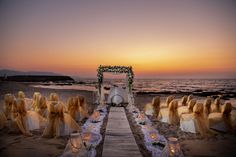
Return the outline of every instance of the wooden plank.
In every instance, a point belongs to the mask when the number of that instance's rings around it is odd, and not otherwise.
[[[109,113],[105,136],[102,156],[105,157],[129,157],[131,156],[140,157],[142,156],[137,145],[133,135],[123,107],[111,107]]]

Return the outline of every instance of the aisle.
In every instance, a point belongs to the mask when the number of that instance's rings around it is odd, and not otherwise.
[[[106,129],[105,138],[103,148],[103,157],[129,157],[131,156],[140,157],[142,156],[137,145],[133,135],[123,107],[111,107],[110,109],[107,126]]]

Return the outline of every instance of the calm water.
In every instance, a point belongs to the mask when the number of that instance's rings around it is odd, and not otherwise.
[[[203,93],[208,94],[212,93],[218,94],[216,93],[230,95],[230,97],[234,97],[236,93],[236,79],[184,79],[135,79],[134,81],[133,88],[135,92],[139,92],[158,93],[194,93],[199,94]],[[121,79],[105,79],[104,82],[104,86],[109,88],[112,84],[117,84],[125,86],[126,81]],[[80,81],[86,85],[91,86],[95,86],[97,80],[95,79],[80,79],[76,81]]]

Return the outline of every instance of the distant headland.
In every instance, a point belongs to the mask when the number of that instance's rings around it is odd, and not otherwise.
[[[25,72],[19,71],[9,70],[3,69],[5,70],[0,70],[0,80],[3,81],[7,81],[24,82],[75,82],[75,80],[69,76],[64,75],[50,72],[41,72],[33,71]]]

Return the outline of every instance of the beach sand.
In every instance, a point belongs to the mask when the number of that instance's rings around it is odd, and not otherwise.
[[[8,134],[8,129],[6,128],[0,131],[0,156],[9,157],[19,157],[23,156],[28,157],[34,156],[35,157],[42,157],[47,156],[54,157],[62,155],[68,140],[68,137],[58,138],[46,139],[48,138],[41,138],[43,130],[34,131],[32,137],[26,137],[20,134],[21,133]],[[71,96],[81,95],[85,96],[88,104],[89,112],[91,114],[96,106],[93,103],[93,93],[91,92],[85,91],[61,89],[57,90],[53,89],[35,88],[30,86],[27,84],[12,82],[0,82],[0,108],[2,108],[4,104],[4,94],[11,93],[17,96],[17,92],[20,90],[24,92],[27,98],[32,98],[34,92],[39,92],[48,98],[50,93],[55,92],[59,94],[61,100],[66,103],[68,98]],[[101,146],[97,146],[101,149]],[[104,125],[103,128],[104,131]],[[102,151],[97,151],[100,152]]]
[[[62,154],[66,145],[67,141],[67,138],[57,138],[59,139],[53,138],[51,139],[41,138],[41,133],[38,133],[32,132],[34,135],[31,137],[26,137],[20,134],[9,134],[8,135],[7,130],[4,130],[0,132],[1,141],[0,148],[0,156],[5,157],[22,157],[20,156],[30,157],[32,156],[37,157],[58,156]]]
[[[185,156],[197,157],[201,156],[208,157],[221,157],[223,156],[232,157],[236,156],[236,135],[234,135],[227,133],[223,133],[217,132],[218,134],[212,137],[206,138],[201,137],[200,134],[195,134],[181,131],[181,130],[178,126],[172,125],[171,125],[157,121],[153,121],[153,127],[158,130],[160,134],[164,135],[166,138],[171,137],[177,137],[180,143],[181,148]],[[150,103],[155,95],[136,95],[135,100],[135,104],[141,111],[145,109],[144,108],[145,104]],[[140,132],[140,128],[135,125],[130,125],[134,127],[136,127],[131,131],[135,130],[135,134]],[[166,95],[157,95],[161,97],[161,102],[165,101],[166,97]],[[139,143],[140,135],[139,136],[135,135],[136,141],[138,143]],[[178,95],[176,97],[181,99],[182,95]],[[203,101],[203,97],[198,97],[198,99],[202,99],[199,101]]]
[[[186,133],[181,131],[179,127],[159,122],[153,122],[153,127],[155,128],[162,134],[167,138],[171,136],[178,137],[182,150],[186,156],[235,156],[236,152],[236,136],[234,135],[220,133],[219,135],[209,138],[203,138],[198,134]],[[41,138],[42,130],[34,131],[32,137],[26,137],[18,133],[12,134],[8,134],[8,129],[4,129],[0,131],[0,156],[9,157],[29,156],[40,157],[53,157],[61,155],[67,143],[68,137],[47,139],[48,138]],[[90,114],[96,106],[93,104],[94,100],[94,93],[89,91],[74,90],[68,89],[54,89],[36,88],[28,85],[28,84],[8,82],[0,82],[0,109],[3,105],[3,100],[4,94],[8,93],[12,93],[16,95],[19,90],[24,91],[27,97],[32,98],[34,92],[40,92],[44,95],[48,97],[51,92],[55,92],[58,93],[62,101],[66,102],[69,96],[81,95],[85,96],[88,103]],[[143,136],[139,128],[132,120],[131,114],[126,113],[133,133],[140,150],[143,156],[150,156],[150,152],[145,148],[143,141]],[[147,95],[139,94],[135,96],[135,105],[141,110],[143,110],[145,104],[150,102],[155,95]],[[97,148],[97,156],[102,156],[102,148],[103,140]],[[107,119],[105,119],[101,132],[104,138],[104,136]],[[163,101],[167,95],[160,95],[162,97]]]

